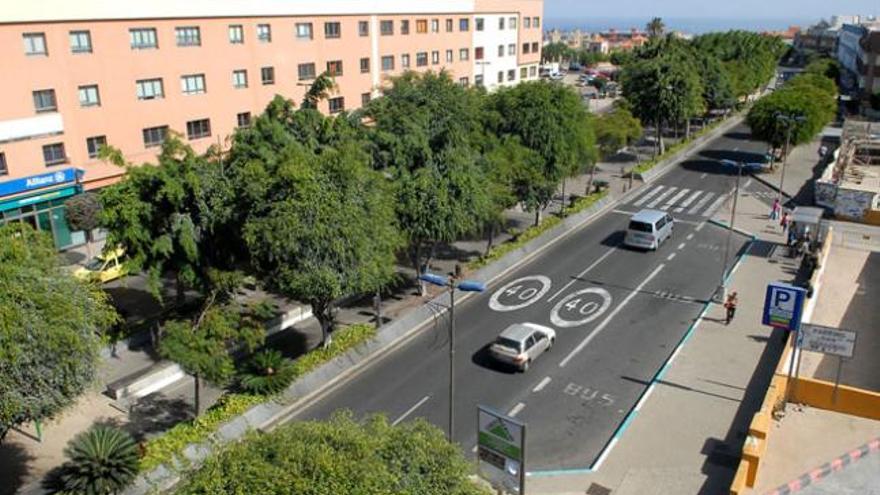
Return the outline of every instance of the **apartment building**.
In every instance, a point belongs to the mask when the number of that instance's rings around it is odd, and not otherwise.
[[[23,221],[51,233],[60,249],[83,243],[86,234],[69,231],[62,202],[79,192],[103,187],[119,179],[123,171],[96,158],[104,143],[119,148],[131,163],[152,162],[167,133],[177,131],[199,152],[214,144],[224,145],[237,127],[247,126],[277,93],[299,102],[315,77],[326,70],[333,75],[338,88],[319,108],[329,114],[355,109],[379,95],[388,78],[409,71],[447,70],[460,84],[483,84],[490,90],[537,78],[541,47],[543,0],[323,0],[209,0],[129,2],[114,0],[43,0],[39,2],[4,2],[0,7],[0,69],[5,76],[0,97],[0,222]]]

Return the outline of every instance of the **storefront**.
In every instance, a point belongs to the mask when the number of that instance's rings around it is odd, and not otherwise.
[[[80,182],[84,171],[74,168],[69,168],[43,174],[0,182],[0,223],[24,222],[36,229],[50,234],[59,250],[86,243],[85,231],[71,231],[66,220],[64,202],[72,196],[79,194],[82,190]]]

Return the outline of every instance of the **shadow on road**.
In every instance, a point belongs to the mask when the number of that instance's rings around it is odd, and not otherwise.
[[[486,344],[471,356],[473,364],[492,371],[507,374],[514,374],[519,372],[515,367],[501,363],[492,358],[489,349],[492,344]]]
[[[753,163],[761,163],[764,159],[764,154],[744,151],[722,150],[703,150],[698,154],[702,157],[712,160],[731,160],[736,162]],[[735,174],[735,167],[725,167],[723,168],[731,170],[730,174]]]

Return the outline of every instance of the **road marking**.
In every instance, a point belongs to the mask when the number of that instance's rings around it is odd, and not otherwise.
[[[635,206],[640,206],[643,204],[653,196],[666,187],[662,185],[658,185],[640,198],[640,199],[632,204]]]
[[[615,436],[597,460],[596,462],[591,468],[594,472],[599,470],[599,469],[604,462],[608,455],[614,447],[618,441],[618,437]]]
[[[697,202],[692,209],[688,211],[688,215],[693,215],[697,213],[697,211],[701,209],[705,204],[709,202],[714,195],[715,194],[711,192],[707,192],[707,194]]]
[[[663,210],[667,210],[670,208],[682,198],[690,192],[690,189],[684,189],[678,192],[675,196],[668,200],[664,206],[659,209]]]
[[[658,274],[665,266],[662,263],[655,268],[653,272],[646,277],[603,321],[574,349],[560,362],[559,366],[562,367],[566,366],[570,360],[584,349],[592,339],[596,337],[627,304],[633,298],[640,293],[644,286]]]
[[[612,210],[613,213],[621,214],[631,216],[637,213],[638,212],[619,209]]]
[[[694,236],[694,235],[695,234],[691,233],[687,235],[686,240],[692,240]]]
[[[594,320],[603,314],[610,306],[612,302],[612,298],[609,292],[603,288],[593,287],[589,287],[572,293],[566,296],[557,303],[551,311],[550,319],[555,326],[563,328],[570,328],[584,325]],[[561,315],[563,308],[567,309],[566,316],[574,314],[577,319],[572,321]],[[578,297],[588,295],[589,294],[596,294],[596,296],[588,297]],[[602,302],[594,300],[598,297]]]
[[[670,261],[675,258],[675,257],[677,253],[672,253],[667,257],[667,261]]]
[[[539,275],[533,275],[520,278],[510,282],[494,292],[489,302],[489,306],[492,310],[500,312],[506,312],[518,310],[526,307],[538,301],[550,290],[552,283],[548,277]],[[535,284],[524,285],[525,282],[530,282],[535,281],[542,285],[540,289],[531,285]],[[508,296],[504,299],[514,304],[506,304],[501,300],[502,296]]]
[[[396,426],[404,420],[417,409],[426,402],[430,399],[430,396],[426,396],[423,398],[408,410],[396,420],[392,424],[392,426]]]
[[[695,231],[700,231],[704,227],[706,223],[704,222],[700,223],[699,223],[697,227],[696,226]]]
[[[748,188],[752,183],[753,179],[751,178],[749,178],[745,184],[744,183],[743,189]]]
[[[697,190],[692,193],[686,200],[681,203],[680,207],[682,210],[686,208],[698,198],[704,191],[700,190]]]
[[[587,273],[609,256],[615,251],[616,247],[613,247],[610,249],[599,258],[592,263],[575,277],[559,290],[550,297],[547,302],[551,302],[558,296],[566,290],[573,284],[580,279]]]
[[[533,393],[539,392],[545,388],[547,384],[551,383],[551,378],[548,376],[543,379],[532,390]]]
[[[525,404],[521,402],[512,408],[508,414],[508,416],[513,417],[514,417],[525,408]]]
[[[683,249],[685,247],[686,243],[682,243],[676,248],[679,250]]]
[[[708,217],[712,216],[717,209],[720,208],[721,204],[727,199],[727,194],[723,194],[714,201],[711,206],[706,209],[701,216]]]
[[[707,177],[708,173],[703,173],[702,175],[701,173],[700,179],[705,179]]]
[[[678,188],[676,187],[670,187],[670,188],[646,205],[649,208],[654,208],[658,205],[668,197],[672,195]]]

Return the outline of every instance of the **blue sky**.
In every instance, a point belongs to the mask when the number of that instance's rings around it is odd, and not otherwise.
[[[829,17],[834,14],[880,14],[880,0],[685,0],[545,0],[545,17],[550,18],[592,17],[609,18],[642,18],[648,16],[697,18],[777,19],[792,18],[796,19]]]

